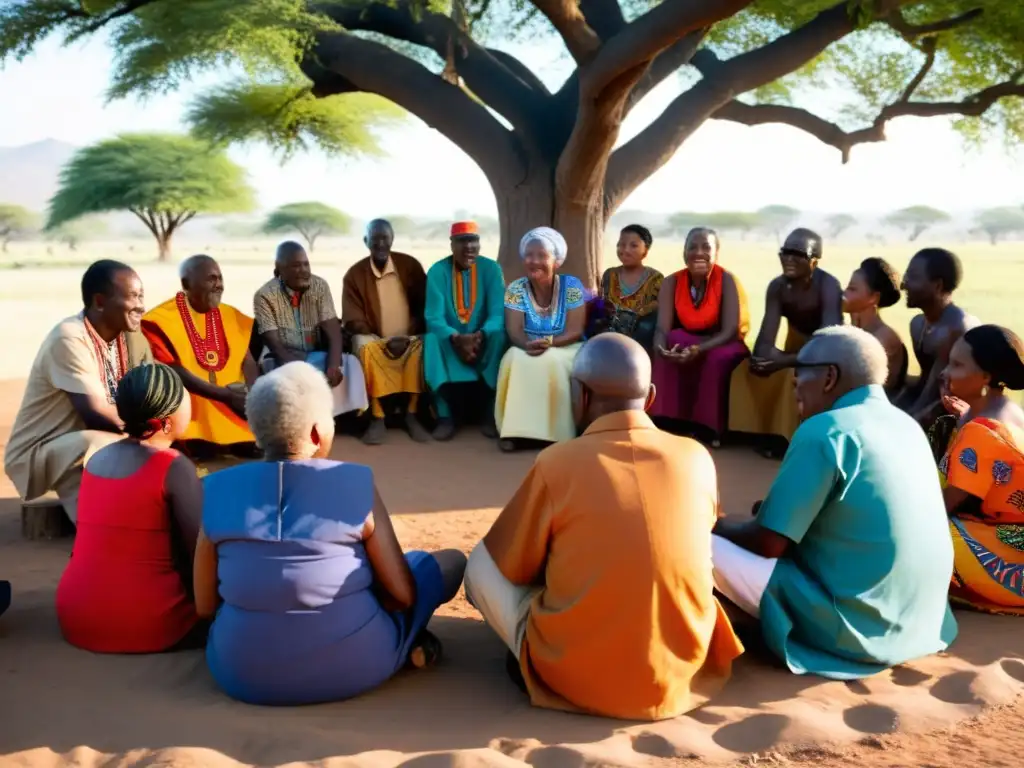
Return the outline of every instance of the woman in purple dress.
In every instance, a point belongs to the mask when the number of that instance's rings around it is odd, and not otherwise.
[[[334,433],[332,398],[325,376],[305,362],[291,362],[258,379],[245,404],[248,421],[266,460],[229,468],[204,478],[203,526],[196,552],[194,583],[197,613],[214,617],[207,646],[207,663],[217,683],[229,696],[251,704],[298,705],[350,698],[378,686],[405,666],[422,667],[437,658],[441,645],[425,628],[435,610],[458,593],[467,558],[458,550],[403,553],[369,467],[327,459]]]
[[[726,428],[730,378],[733,371],[750,353],[744,341],[749,325],[746,296],[738,279],[718,263],[720,241],[716,231],[706,228],[696,228],[688,234],[684,250],[685,268],[667,277],[663,282],[658,301],[658,321],[654,337],[654,357],[653,378],[658,392],[650,415],[696,426],[713,445],[717,446]]]

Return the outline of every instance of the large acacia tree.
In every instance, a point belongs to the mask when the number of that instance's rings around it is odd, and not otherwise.
[[[337,151],[353,140],[366,143],[364,112],[342,108],[335,97],[358,93],[376,94],[408,110],[458,145],[484,172],[494,191],[501,224],[501,258],[509,275],[520,269],[513,253],[522,231],[542,223],[558,227],[570,242],[569,270],[592,281],[598,273],[602,235],[611,213],[709,118],[751,125],[788,124],[836,148],[845,162],[855,144],[883,141],[887,123],[902,116],[952,117],[970,139],[997,132],[1014,142],[1024,137],[1024,4],[1010,0],[491,0],[92,0],[13,0],[0,13],[0,52],[23,56],[52,31],[78,38],[108,27],[117,54],[112,96],[173,88],[196,71],[241,61],[247,75],[196,102],[190,117],[199,131],[229,139],[263,136],[286,148],[310,140]],[[545,32],[558,36],[576,67],[565,82],[552,91],[529,65],[497,47],[510,36]],[[638,136],[619,144],[623,119],[657,84],[681,71],[682,92]],[[814,184],[812,169],[794,168],[788,183]]]

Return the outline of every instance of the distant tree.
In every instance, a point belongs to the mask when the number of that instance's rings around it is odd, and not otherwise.
[[[757,210],[761,229],[775,234],[776,238],[781,242],[783,234],[800,214],[800,210],[789,206],[781,205],[769,205]]]
[[[0,203],[0,252],[7,253],[9,241],[17,237],[23,236],[33,231],[37,226],[38,218],[33,212],[19,205]]]
[[[926,206],[912,206],[892,213],[883,220],[885,225],[908,231],[908,242],[915,242],[925,231],[934,226],[949,221],[951,217],[943,211]]]
[[[680,236],[684,235],[692,228],[699,225],[703,218],[704,214],[690,211],[682,211],[670,215],[666,221],[666,226],[673,236]]]
[[[330,234],[345,234],[351,229],[351,218],[343,212],[320,202],[303,202],[284,205],[272,212],[263,224],[263,232],[269,234],[287,232],[299,232],[305,240],[309,251],[314,251],[316,241],[320,236]]]
[[[727,232],[738,232],[744,237],[759,226],[760,218],[758,214],[749,212],[733,212],[728,211],[706,214],[703,224],[718,231]]]
[[[254,195],[246,180],[243,169],[230,160],[223,150],[192,137],[166,134],[126,134],[79,150],[61,173],[59,190],[50,203],[47,230],[54,230],[71,221],[88,214],[129,210],[143,223],[157,241],[159,260],[170,259],[172,238],[179,228],[200,213],[231,213],[248,211],[254,206]]]
[[[101,219],[93,217],[83,217],[66,223],[52,230],[47,233],[48,238],[65,245],[72,251],[76,251],[80,243],[89,240],[104,236],[109,230],[107,223]]]
[[[976,217],[977,229],[985,233],[989,237],[991,244],[996,245],[1003,238],[1009,235],[1024,233],[1024,209],[1012,207],[1000,207],[979,212]]]
[[[845,231],[858,223],[856,218],[849,214],[834,214],[828,217],[826,221],[828,228],[828,234],[829,238],[837,238]]]

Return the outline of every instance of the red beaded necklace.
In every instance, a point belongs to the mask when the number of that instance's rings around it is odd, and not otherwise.
[[[218,372],[224,368],[228,358],[225,341],[222,317],[218,309],[212,309],[205,313],[206,321],[206,329],[205,338],[200,337],[191,316],[186,297],[184,292],[178,292],[176,296],[176,303],[196,360],[201,367],[211,373]]]
[[[113,404],[115,401],[116,385],[127,372],[128,364],[128,356],[127,345],[124,333],[117,334],[116,342],[118,351],[117,358],[117,368],[115,372],[110,356],[110,345],[101,337],[83,312],[82,317],[89,336],[98,365],[100,381],[107,393],[107,402]]]

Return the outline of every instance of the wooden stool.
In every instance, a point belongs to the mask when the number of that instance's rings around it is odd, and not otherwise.
[[[29,502],[23,502],[21,506],[22,534],[23,538],[30,540],[50,540],[74,536],[75,528],[67,516],[59,500],[55,497],[43,497]]]

